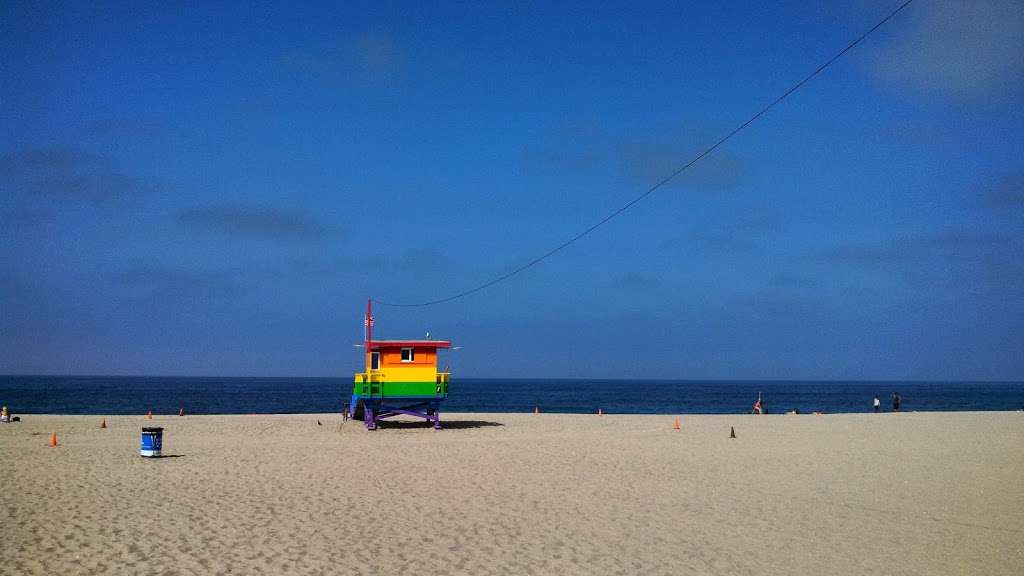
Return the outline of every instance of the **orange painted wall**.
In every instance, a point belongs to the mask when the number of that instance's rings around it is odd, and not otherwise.
[[[381,352],[381,368],[408,366],[431,366],[436,368],[437,356],[436,350],[432,349],[428,349],[414,348],[414,362],[401,362],[401,348],[386,348],[377,351]],[[370,354],[366,353],[366,366],[369,370],[370,362]]]

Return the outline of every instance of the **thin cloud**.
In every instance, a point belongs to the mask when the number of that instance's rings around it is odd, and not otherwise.
[[[948,143],[953,137],[953,133],[949,126],[906,119],[899,119],[879,127],[878,134],[882,142],[892,141],[909,146],[931,146],[942,143]]]
[[[36,208],[20,205],[16,205],[8,209],[0,209],[0,225],[5,231],[9,231],[19,229],[33,229],[53,222],[54,218],[53,212],[49,210]],[[0,232],[0,237],[4,233]]]
[[[318,279],[341,276],[345,273],[345,269],[315,259],[303,257],[304,258],[292,258],[281,263],[265,267],[261,270],[264,276],[275,280],[296,280],[305,281],[312,278]]]
[[[8,273],[0,273],[0,298],[4,301],[11,302],[31,294],[31,292],[20,279]]]
[[[871,70],[880,82],[894,91],[903,92],[909,90],[928,97],[938,96],[962,102],[981,102],[992,99],[1009,100],[1020,95],[1024,86],[1024,13],[1018,0],[963,0],[957,1],[918,3],[901,15],[904,20],[898,32],[891,33],[891,40],[874,50],[870,59]]]
[[[111,173],[87,174],[61,173],[46,175],[41,175],[34,178],[27,184],[26,189],[31,193],[38,196],[59,199],[87,199],[97,201],[101,201],[127,197],[148,187],[142,180],[124,174],[109,172]]]
[[[246,291],[246,284],[243,280],[244,270],[235,268],[215,270],[200,270],[177,267],[155,266],[138,266],[126,269],[112,276],[115,282],[125,287],[143,290],[153,296],[175,299],[200,300],[209,300],[240,295]]]
[[[625,272],[614,277],[611,282],[612,289],[629,293],[647,293],[659,290],[663,287],[663,283],[661,279],[655,276],[638,272]]]
[[[524,150],[524,160],[578,172],[585,172],[606,167],[620,171],[635,182],[638,190],[652,186],[674,172],[698,154],[714,140],[713,136],[699,129],[655,126],[642,136],[615,137],[597,122],[577,121],[564,124],[549,132],[538,147]],[[749,166],[746,159],[720,148],[668,183],[665,187],[697,192],[720,192],[743,184],[749,177]]]
[[[390,75],[399,71],[401,67],[401,51],[392,37],[378,33],[363,33],[355,40],[354,52],[359,62],[365,71],[375,75]]]
[[[575,171],[588,171],[610,163],[614,156],[611,136],[600,123],[585,121],[565,122],[542,137],[539,146],[524,150],[523,156],[525,161]]]
[[[65,147],[26,147],[18,150],[10,151],[0,156],[0,177],[7,178],[16,178],[40,172],[63,172],[105,163],[104,157],[80,149]]]
[[[720,252],[740,252],[756,250],[768,239],[778,234],[783,227],[782,216],[773,209],[750,210],[735,221],[718,221],[711,227],[665,238],[659,245],[660,251],[673,253],[694,250]]]
[[[263,208],[234,205],[214,206],[188,209],[178,213],[177,217],[180,223],[194,229],[228,235],[255,238],[280,239],[317,239],[340,234],[340,227],[322,221],[303,212],[272,208]]]
[[[1019,215],[1024,211],[1024,171],[1003,177],[995,184],[985,191],[984,197],[987,205],[991,208],[999,210],[1010,210]]]
[[[898,236],[881,243],[843,245],[826,250],[821,255],[828,264],[852,265],[900,277],[917,286],[953,291],[982,291],[1006,294],[1024,295],[1024,243],[1011,236],[955,230],[931,234]]]
[[[860,264],[881,264],[904,263],[918,260],[922,257],[973,258],[981,254],[996,254],[1020,249],[1019,243],[1011,237],[1002,235],[953,230],[934,234],[901,236],[895,237],[884,243],[868,244],[853,244],[835,247],[825,251],[824,255],[827,259]]]
[[[105,138],[122,138],[145,139],[160,135],[163,131],[162,125],[155,121],[142,118],[118,117],[111,117],[90,122],[86,127],[85,131],[87,135]]]
[[[645,187],[652,186],[675,171],[698,154],[713,141],[712,137],[698,130],[680,129],[659,132],[642,139],[627,140],[621,146],[618,154],[623,171],[637,181],[638,185]],[[718,149],[675,178],[665,186],[695,192],[719,192],[737,187],[747,180],[749,173],[749,165],[744,159],[724,149]]]
[[[799,289],[787,290],[768,288],[753,293],[740,296],[732,300],[732,305],[740,307],[748,314],[759,316],[774,316],[786,318],[791,318],[795,314],[805,315],[810,311],[823,309],[826,304],[824,299],[813,294],[803,292]]]
[[[398,43],[390,36],[375,32],[365,32],[351,38],[346,38],[325,46],[314,46],[293,49],[280,56],[277,60],[285,69],[304,76],[330,80],[357,80],[364,83],[392,80],[401,73],[404,68],[403,53]]]
[[[85,200],[101,202],[130,196],[148,190],[149,186],[141,180],[118,171],[107,157],[72,147],[27,147],[0,155],[0,179],[5,185],[34,197],[68,200]]]

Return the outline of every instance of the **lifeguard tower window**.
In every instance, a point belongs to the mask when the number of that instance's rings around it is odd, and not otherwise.
[[[380,352],[371,352],[371,370],[380,370]]]
[[[401,362],[414,362],[414,349],[410,347],[406,347],[401,349]]]

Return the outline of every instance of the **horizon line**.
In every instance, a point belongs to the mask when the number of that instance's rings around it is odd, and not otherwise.
[[[835,379],[821,378],[632,378],[558,377],[495,377],[463,376],[458,379],[508,381],[512,380],[525,381],[556,380],[577,381],[632,381],[655,382],[759,382],[763,383],[786,382],[804,383],[823,382],[845,383],[852,382],[875,383],[969,383],[1003,384],[1024,384],[1024,380],[948,379],[911,379],[841,378]],[[0,374],[0,378],[152,378],[167,379],[172,378],[195,379],[299,379],[314,380],[341,379],[348,381],[347,377],[338,376],[250,375],[178,375],[156,374],[71,374],[64,373],[39,374]]]

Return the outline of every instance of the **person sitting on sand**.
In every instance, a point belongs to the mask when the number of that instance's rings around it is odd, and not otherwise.
[[[6,406],[2,406],[0,409],[0,422],[6,423],[9,422],[10,416],[9,412]]]

